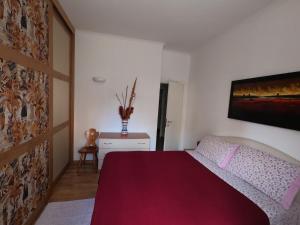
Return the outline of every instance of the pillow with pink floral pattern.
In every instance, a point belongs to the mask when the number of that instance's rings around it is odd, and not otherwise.
[[[232,159],[228,164],[225,169],[229,171],[239,177],[251,184],[264,193],[281,204],[283,208],[288,209],[291,205],[296,195],[300,188],[300,166],[295,165],[266,153],[250,147],[249,146],[241,145],[239,149],[236,152]]]
[[[219,167],[223,168],[228,164],[235,152],[239,147],[240,146],[239,144],[235,144],[229,143],[224,140],[220,137],[214,136],[205,136],[201,141],[195,151],[199,152],[201,154],[212,161],[216,163]]]

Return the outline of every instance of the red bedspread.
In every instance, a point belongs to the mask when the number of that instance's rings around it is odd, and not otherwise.
[[[103,166],[100,174],[100,178],[92,220],[92,225],[269,225],[269,220],[265,213],[252,202],[229,185],[211,172],[185,152],[124,152],[122,153],[109,153],[105,158]]]

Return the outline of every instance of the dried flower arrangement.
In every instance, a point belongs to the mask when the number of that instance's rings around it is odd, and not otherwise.
[[[119,109],[119,114],[122,120],[129,120],[131,115],[132,114],[134,110],[133,103],[135,99],[136,95],[135,90],[136,88],[137,78],[136,78],[133,85],[130,96],[129,101],[127,101],[128,95],[128,85],[126,88],[125,96],[122,91],[122,102],[118,94],[116,94],[116,97],[117,99],[120,104]],[[127,104],[128,102],[128,106]]]

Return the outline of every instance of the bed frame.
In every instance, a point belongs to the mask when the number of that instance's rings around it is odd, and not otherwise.
[[[289,162],[300,166],[300,161],[299,161],[284,153],[272,147],[256,141],[249,139],[240,137],[220,136],[220,137],[228,142],[233,143],[241,144],[246,145],[270,154],[276,157],[284,160]],[[300,191],[299,191],[295,199],[295,200],[299,205],[300,203]]]

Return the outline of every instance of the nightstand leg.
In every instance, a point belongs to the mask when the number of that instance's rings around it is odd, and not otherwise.
[[[84,166],[86,162],[86,159],[87,153],[84,153],[84,157],[83,164]]]
[[[82,164],[83,156],[81,152],[80,154],[80,158],[77,172],[79,169],[80,168],[82,168]]]
[[[98,161],[97,152],[96,152],[93,154],[94,164],[96,172],[98,171]]]

